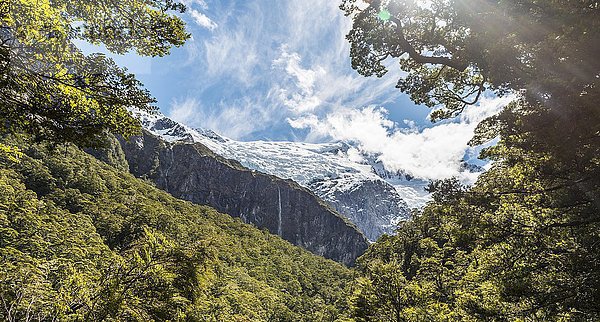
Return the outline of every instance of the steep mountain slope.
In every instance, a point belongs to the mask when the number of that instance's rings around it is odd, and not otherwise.
[[[209,130],[193,129],[178,123],[160,114],[152,115],[137,112],[137,116],[142,122],[144,128],[170,142],[199,142],[223,157],[239,161],[243,166],[286,179],[291,179],[312,191],[357,225],[370,240],[375,240],[384,233],[392,234],[398,222],[409,217],[409,208],[422,206],[429,198],[424,189],[428,182],[412,178],[400,172],[389,172],[377,160],[376,156],[362,155],[350,145],[342,142],[323,144],[314,144],[291,142],[267,142],[263,141],[241,142],[224,138]]]
[[[179,200],[143,181],[104,163],[73,147],[52,149],[40,145],[20,146],[25,153],[17,163],[0,153],[0,298],[5,305],[0,306],[0,321],[42,320],[121,321],[177,320],[182,321],[332,321],[346,311],[343,289],[352,276],[351,272],[341,265],[314,255],[275,236],[206,207]]]
[[[314,253],[349,265],[366,250],[368,244],[363,234],[352,224],[308,190],[289,180],[285,180],[245,168],[235,161],[225,159],[215,154],[200,143],[169,143],[145,131],[143,136],[133,138],[128,142],[122,141],[122,146],[131,172],[136,176],[149,178],[160,188],[179,198],[199,204],[209,205],[220,211],[242,219],[245,223],[251,223],[261,228],[267,228],[270,232],[283,238]]]

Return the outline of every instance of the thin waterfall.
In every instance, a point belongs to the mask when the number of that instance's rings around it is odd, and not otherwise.
[[[280,189],[278,186],[278,229],[277,234],[280,236],[282,236],[282,215],[281,196]]]

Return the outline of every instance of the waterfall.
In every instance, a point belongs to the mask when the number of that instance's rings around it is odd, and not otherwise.
[[[166,169],[164,171],[164,176],[163,174],[165,184],[165,188],[164,188],[167,192],[171,192],[169,185],[169,175],[170,171],[173,167],[175,164],[174,154],[173,151],[172,146],[169,145],[167,148],[167,152],[166,152],[170,157],[170,163]],[[158,158],[160,164],[160,154]],[[161,168],[160,166],[159,169]]]
[[[282,215],[281,196],[280,189],[278,186],[278,227],[277,234],[280,236],[282,236]]]

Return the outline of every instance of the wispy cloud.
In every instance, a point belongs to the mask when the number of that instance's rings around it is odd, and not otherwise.
[[[190,9],[192,10],[189,10],[190,14],[194,20],[198,25],[207,29],[212,30],[216,29],[218,25],[206,15],[199,11],[194,9]]]
[[[197,6],[203,9],[204,10],[208,10],[208,4],[203,0],[178,0],[182,3],[188,8],[194,7]]]
[[[188,96],[202,98],[202,104],[197,106],[199,114],[212,116],[208,118],[186,120],[198,127],[212,127],[216,124],[231,124],[220,133],[238,139],[250,139],[265,137],[306,140],[303,131],[298,131],[287,124],[286,119],[314,114],[320,117],[342,106],[358,108],[373,104],[386,104],[394,101],[400,94],[394,87],[398,74],[392,74],[381,79],[362,77],[352,70],[348,56],[349,50],[345,35],[350,28],[351,21],[339,10],[337,3],[316,0],[264,1],[251,0],[247,1],[226,0],[218,2],[205,1],[205,9],[209,6],[218,25],[208,37],[196,36],[191,44],[187,45],[190,73],[197,76],[190,82],[194,88],[189,90]],[[264,122],[253,129],[246,126],[232,126],[229,112],[233,109],[242,115],[261,115],[260,120]],[[263,117],[265,110],[276,112]]]
[[[280,109],[267,103],[271,100],[273,95],[269,94],[267,96],[258,100],[254,100],[249,98],[241,98],[237,100],[226,103],[222,103],[215,107],[208,108],[199,100],[193,97],[188,97],[184,99],[172,101],[167,115],[174,120],[193,127],[197,127],[201,123],[203,128],[207,128],[231,138],[237,138],[250,133],[259,132],[266,128],[271,128],[275,122],[274,119],[284,119]],[[263,108],[256,108],[256,106],[266,106]]]
[[[208,36],[195,38],[190,53],[194,57],[189,65],[190,73],[195,75],[186,96],[174,101],[167,113],[177,120],[192,126],[209,128],[234,139],[287,139],[317,142],[332,140],[346,140],[356,142],[364,152],[377,154],[388,168],[406,171],[417,177],[434,179],[460,175],[460,160],[470,151],[466,144],[471,137],[477,123],[505,103],[504,99],[483,101],[480,106],[468,109],[458,120],[425,126],[424,112],[420,112],[421,119],[402,121],[410,112],[398,112],[401,94],[394,86],[402,74],[393,61],[387,61],[390,72],[382,78],[362,77],[350,67],[349,46],[345,36],[351,27],[351,19],[344,17],[336,1],[306,0],[247,0],[195,1],[191,4],[203,13],[211,12],[218,25]]]
[[[177,61],[181,87],[177,89],[177,96],[163,111],[172,118],[193,127],[209,128],[225,136],[240,140],[268,139],[319,142],[334,140],[355,141],[363,152],[376,154],[386,167],[393,170],[403,170],[417,177],[435,179],[458,176],[468,181],[468,174],[461,173],[461,161],[463,157],[473,158],[477,150],[466,146],[478,122],[495,111],[510,98],[484,100],[479,106],[467,109],[459,119],[431,125],[425,117],[430,110],[412,105],[394,86],[402,74],[393,60],[385,61],[390,72],[382,78],[360,76],[351,66],[348,43],[345,36],[351,27],[351,19],[344,17],[336,1],[308,0],[205,0],[185,0],[193,11],[187,16],[192,24],[193,39],[186,45],[187,55]],[[201,14],[199,19],[194,18],[194,12]]]
[[[202,11],[206,12],[209,8],[207,2],[203,0],[181,0],[184,5],[188,8],[188,12],[194,22],[199,26],[205,28],[209,30],[214,30],[219,26],[215,22],[204,13]]]
[[[278,89],[280,94],[279,97],[284,105],[288,107],[292,112],[296,113],[311,112],[322,103],[321,99],[315,94],[315,84],[318,79],[326,76],[326,71],[319,66],[313,69],[306,69],[301,66],[301,56],[297,53],[289,53],[285,44],[281,49],[282,52],[280,57],[273,61],[273,68],[282,68],[290,77],[284,77],[285,81],[283,87]],[[296,88],[290,88],[293,83]]]
[[[251,86],[258,74],[253,73],[255,66],[258,62],[258,54],[254,43],[247,43],[248,35],[240,31],[234,31],[230,33],[220,33],[210,40],[204,43],[205,50],[206,68],[203,81],[207,84],[220,81],[224,79],[234,80],[240,85],[248,87]]]

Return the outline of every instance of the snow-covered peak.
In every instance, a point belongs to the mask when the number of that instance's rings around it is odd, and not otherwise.
[[[427,181],[414,178],[401,171],[391,172],[386,170],[383,164],[377,160],[377,156],[364,154],[355,147],[345,142],[339,142],[316,144],[296,142],[270,141],[256,141],[242,142],[223,137],[211,130],[203,129],[194,129],[174,121],[159,113],[151,114],[145,112],[133,111],[134,115],[140,119],[144,128],[170,142],[178,141],[202,143],[214,152],[226,158],[235,159],[248,168],[270,174],[287,179],[291,179],[308,188],[316,182],[331,180],[336,183],[335,189],[346,191],[351,191],[366,181],[383,181],[392,185],[411,208],[416,208],[420,207],[429,200],[429,194],[423,189],[428,185]]]
[[[357,225],[372,242],[383,234],[394,234],[397,223],[408,218],[411,208],[421,208],[430,198],[430,194],[424,190],[430,182],[412,176],[404,171],[391,171],[379,160],[379,156],[361,151],[359,147],[345,142],[337,142],[318,144],[295,142],[252,141],[246,142],[232,140],[207,129],[194,129],[174,121],[159,113],[151,113],[132,111],[140,120],[144,128],[170,142],[180,141],[190,143],[197,142],[203,144],[215,153],[229,159],[237,160],[245,167],[286,179],[291,179],[312,191]],[[472,172],[475,178],[482,168],[463,161],[462,168],[466,173]]]
[[[174,121],[159,113],[132,111],[145,129],[169,142],[181,141],[190,143],[197,142],[203,144],[215,153],[229,159],[236,160],[248,168],[286,179],[291,179],[310,190],[327,202],[359,227],[372,242],[383,234],[394,234],[397,223],[408,218],[411,208],[421,208],[430,198],[430,194],[424,190],[429,184],[428,180],[413,177],[404,171],[391,171],[379,160],[379,156],[362,152],[358,146],[344,142],[337,142],[318,144],[295,142],[252,141],[246,142],[232,140],[207,129],[195,129]],[[483,169],[463,161],[464,172],[474,172],[474,176]]]

